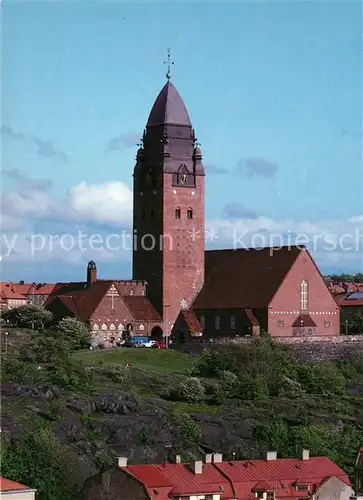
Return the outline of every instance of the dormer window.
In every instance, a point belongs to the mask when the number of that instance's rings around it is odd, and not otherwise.
[[[193,210],[190,208],[188,208],[187,213],[187,218],[189,219],[193,219]]]
[[[181,209],[178,207],[175,211],[175,217],[176,219],[180,219],[181,217]]]

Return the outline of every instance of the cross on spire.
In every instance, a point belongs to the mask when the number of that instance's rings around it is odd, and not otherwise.
[[[167,61],[164,61],[164,64],[167,64],[167,70],[166,77],[169,81],[171,78],[171,66],[175,64],[174,63],[171,58],[171,50],[169,47],[167,50]]]

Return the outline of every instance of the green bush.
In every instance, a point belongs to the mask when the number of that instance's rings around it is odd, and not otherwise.
[[[301,385],[298,381],[291,379],[285,376],[282,376],[278,388],[278,396],[292,399],[301,397],[304,395],[304,391]]]
[[[182,381],[174,388],[169,392],[169,399],[177,401],[182,401],[190,403],[197,403],[203,400],[205,396],[205,389],[201,382],[198,378],[190,377]]]
[[[4,477],[27,485],[37,490],[37,500],[76,500],[78,496],[70,479],[75,468],[75,458],[67,447],[61,444],[51,432],[47,429],[42,429],[35,432],[29,433],[21,437],[18,443],[2,443],[1,450],[1,464],[2,468],[1,473]]]
[[[202,433],[198,425],[194,421],[188,413],[175,409],[170,412],[169,419],[172,425],[174,425],[178,430],[180,434],[180,444],[186,449],[197,446],[201,443],[202,439]]]
[[[19,359],[12,356],[7,356],[2,359],[1,366],[1,381],[10,381],[16,383],[35,383],[41,381],[43,377],[43,373],[42,370],[38,370],[37,366],[30,363],[25,362]]]
[[[345,390],[346,380],[344,376],[333,362],[327,361],[326,362],[322,362],[315,365],[303,365],[298,367],[298,378],[303,387],[308,393],[325,395],[332,394],[343,394]]]
[[[68,358],[61,359],[55,364],[50,374],[50,379],[53,384],[66,389],[77,390],[81,392],[91,392],[94,388],[94,380],[91,371],[78,362]]]
[[[238,391],[238,395],[241,399],[248,400],[256,400],[268,398],[269,394],[268,384],[263,376],[259,375],[254,377],[246,375],[241,378]]]
[[[85,323],[75,318],[68,317],[61,320],[52,330],[53,331],[52,336],[58,338],[62,338],[64,342],[68,345],[70,350],[77,350],[87,348],[89,344],[91,337],[89,326]]]

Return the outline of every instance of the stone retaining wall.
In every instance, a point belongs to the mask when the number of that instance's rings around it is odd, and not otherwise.
[[[294,357],[299,361],[305,363],[314,363],[326,360],[338,360],[347,358],[355,354],[363,355],[363,335],[354,335],[350,336],[328,337],[320,337],[298,338],[294,337],[288,338],[275,338],[276,341],[288,346],[291,350]],[[218,349],[231,345],[245,345],[252,341],[252,337],[242,337],[236,339],[226,338],[216,339],[212,342],[192,342],[188,344],[179,344],[173,343],[172,348],[182,351],[193,356],[198,356],[202,353],[203,349]]]

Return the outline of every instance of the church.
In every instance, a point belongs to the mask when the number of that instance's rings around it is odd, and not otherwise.
[[[193,338],[207,339],[215,337],[269,334],[275,337],[312,336],[336,336],[340,334],[340,309],[307,249],[302,247],[267,248],[218,250],[205,250],[205,173],[201,153],[187,108],[167,72],[167,81],[155,101],[148,118],[141,146],[137,152],[133,178],[134,207],[133,212],[133,279],[128,282],[97,280],[94,261],[89,264],[87,283],[57,285],[46,305],[54,314],[80,316],[77,309],[88,304],[88,312],[82,316],[96,335],[108,338],[115,330],[121,332],[127,327],[135,335],[171,337],[175,341],[187,341]]]

